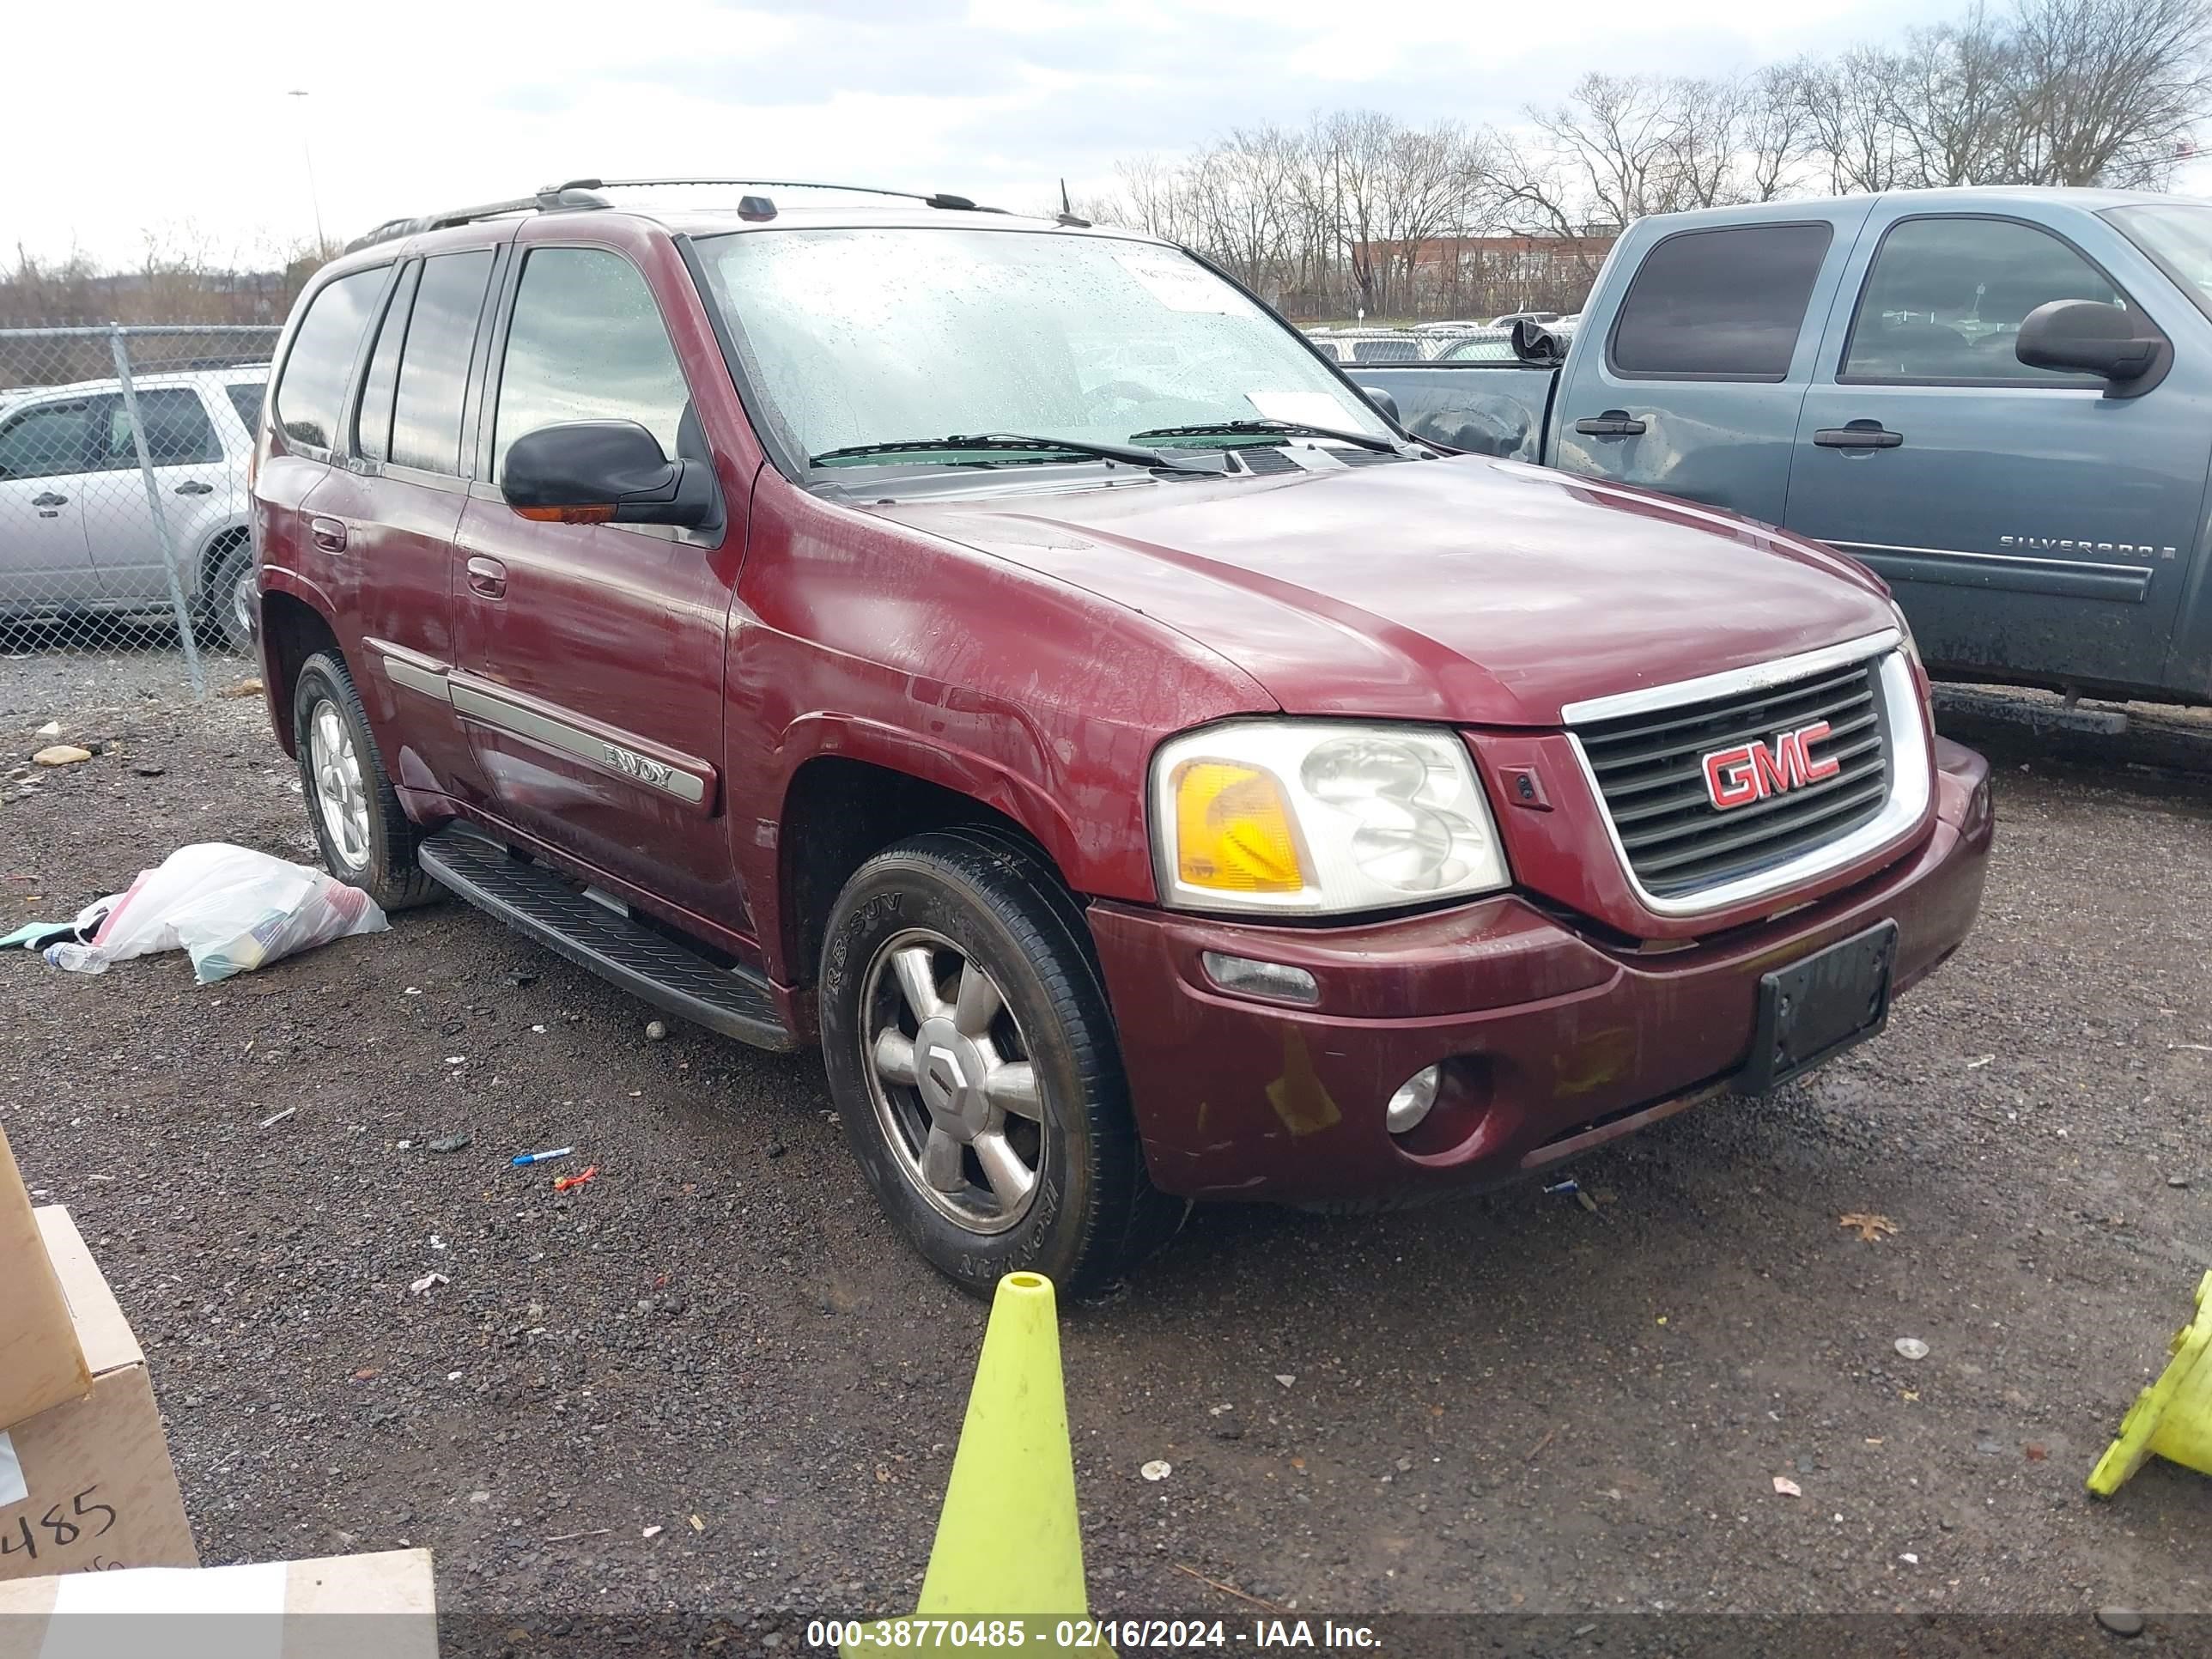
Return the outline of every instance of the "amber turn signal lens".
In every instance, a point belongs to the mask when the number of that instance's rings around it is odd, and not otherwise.
[[[1297,893],[1309,884],[1291,817],[1279,783],[1272,774],[1256,768],[1222,762],[1197,760],[1180,767],[1174,777],[1179,878],[1191,886],[1237,893]]]
[[[568,507],[518,507],[514,509],[524,519],[538,522],[582,524],[607,523],[614,519],[616,509],[612,505]]]

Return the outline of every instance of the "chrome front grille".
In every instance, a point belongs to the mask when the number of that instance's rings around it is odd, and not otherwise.
[[[1822,667],[1793,680],[1572,724],[1630,870],[1645,893],[1662,900],[1684,900],[1771,871],[1841,840],[1881,815],[1891,795],[1893,759],[1879,659],[1871,658]],[[1792,774],[1784,739],[1823,722],[1828,730],[1803,747],[1808,761],[1832,775],[1814,780]],[[1706,761],[1717,756],[1723,785],[1748,783],[1753,797],[1727,809],[1716,805]]]

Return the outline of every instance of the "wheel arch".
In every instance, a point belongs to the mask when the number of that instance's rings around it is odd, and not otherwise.
[[[301,595],[285,587],[269,587],[262,593],[258,643],[264,671],[264,692],[277,741],[287,756],[296,758],[296,741],[293,728],[292,707],[300,672],[309,658],[325,649],[344,657],[337,633],[323,612]]]

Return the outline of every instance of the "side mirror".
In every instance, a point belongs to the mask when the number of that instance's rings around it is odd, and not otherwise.
[[[526,519],[548,522],[653,524],[698,528],[719,516],[718,494],[709,465],[696,459],[668,460],[652,433],[636,422],[594,421],[559,423],[538,428],[516,440],[507,452],[499,484],[511,507]]]
[[[1398,404],[1393,394],[1386,389],[1374,386],[1361,386],[1358,391],[1395,427],[1401,427],[1402,423]]]
[[[2154,335],[2146,337],[2138,332],[2136,319],[2122,307],[2088,301],[2066,300],[2048,302],[2030,312],[2021,325],[2014,348],[2018,361],[2029,367],[2057,371],[2089,373],[2111,380],[2127,381],[2141,378],[2154,366],[2165,341]]]

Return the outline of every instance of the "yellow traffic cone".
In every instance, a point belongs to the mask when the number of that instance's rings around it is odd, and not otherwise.
[[[2196,1310],[2192,1322],[2176,1334],[2170,1345],[2171,1360],[2156,1382],[2141,1393],[2123,1419],[2119,1435],[2101,1457],[2087,1480],[2088,1490],[2098,1496],[2110,1497],[2154,1454],[2201,1473],[2212,1474],[2212,1273],[2206,1273],[2195,1291]]]
[[[1021,1621],[1031,1643],[1051,1643],[1048,1651],[1108,1654],[1109,1648],[1068,1644],[1087,1620],[1088,1607],[1052,1283],[1039,1273],[1014,1273],[1000,1279],[915,1616],[902,1623],[914,1639],[898,1642],[902,1651],[930,1651],[939,1620],[969,1626]],[[846,1659],[883,1651],[879,1638],[842,1645]],[[936,1644],[951,1651],[957,1639],[948,1633]],[[971,1635],[962,1645],[971,1652],[977,1644]]]

